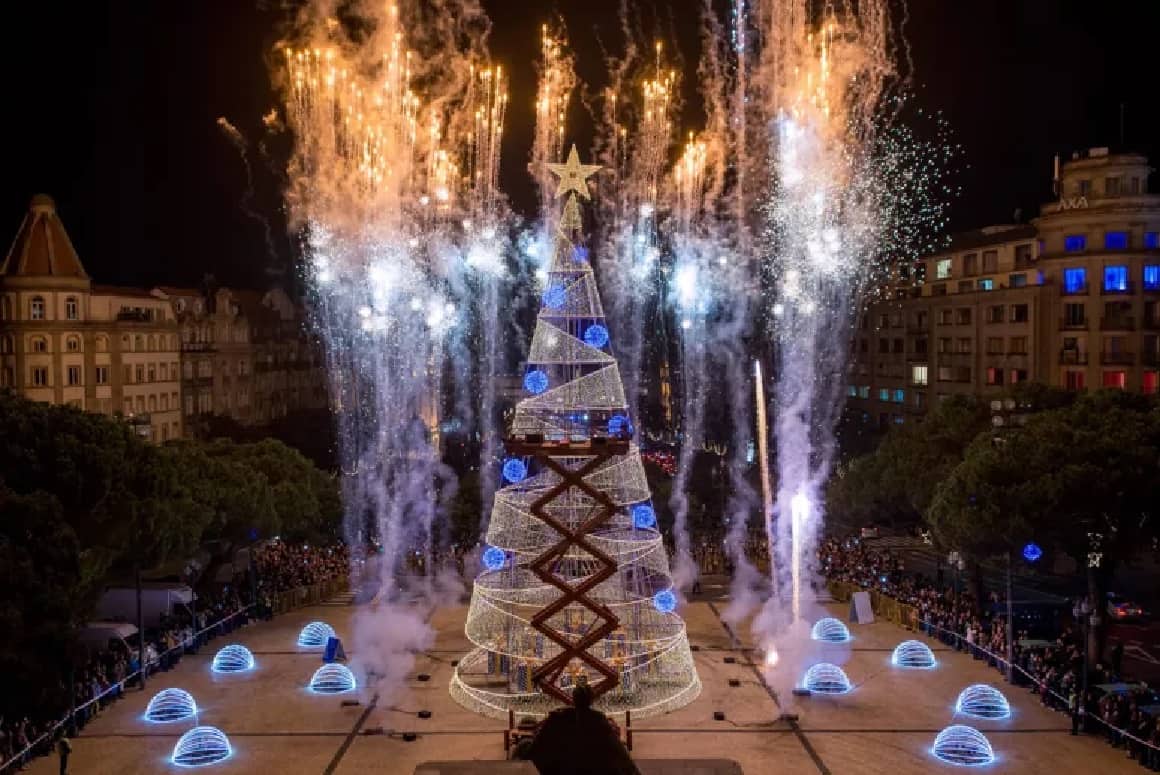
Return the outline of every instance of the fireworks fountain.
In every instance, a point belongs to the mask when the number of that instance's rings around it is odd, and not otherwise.
[[[434,603],[447,588],[432,566],[433,530],[440,502],[455,486],[439,455],[439,428],[445,395],[470,396],[469,382],[477,378],[483,387],[479,417],[490,423],[498,348],[499,288],[504,269],[505,206],[496,184],[506,93],[502,71],[488,64],[484,43],[488,25],[477,5],[468,0],[458,3],[345,4],[309,3],[301,12],[286,46],[280,75],[287,123],[294,140],[287,195],[292,222],[302,235],[318,328],[326,347],[333,405],[338,417],[347,535],[359,584],[374,595],[374,604],[359,609],[354,622],[355,659],[375,690],[390,693],[411,666],[410,654],[430,639],[420,608],[406,604],[416,598]],[[462,351],[471,337],[466,327],[477,320],[483,362],[478,373],[448,365],[472,362]],[[426,570],[418,583],[408,573]],[[485,464],[496,453],[485,446]],[[467,416],[465,400],[456,409]]]

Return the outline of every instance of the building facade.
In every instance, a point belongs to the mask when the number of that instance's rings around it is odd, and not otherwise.
[[[147,439],[161,441],[182,436],[178,327],[170,304],[145,290],[94,285],[83,266],[49,196],[37,194],[0,269],[0,387],[9,388],[31,400],[70,405],[88,411],[122,417]]]
[[[955,393],[997,394],[1010,384],[1031,380],[1072,390],[1109,387],[1156,394],[1160,382],[1160,196],[1147,193],[1148,163],[1144,156],[1093,149],[1061,165],[1055,183],[1060,199],[1042,206],[1039,216],[1028,225],[996,226],[954,236],[947,251],[923,259],[860,318],[851,342],[850,407],[883,426],[923,415],[931,404]]]

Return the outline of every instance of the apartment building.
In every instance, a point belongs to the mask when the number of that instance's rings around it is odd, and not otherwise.
[[[1012,383],[1032,380],[1073,390],[1108,387],[1156,393],[1160,384],[1160,196],[1147,193],[1148,164],[1146,157],[1098,148],[1074,156],[1058,168],[1055,184],[1060,199],[1042,206],[1039,217],[1026,225],[994,226],[954,236],[947,251],[921,259],[914,270],[865,310],[851,339],[850,406],[878,424],[902,423],[925,413],[932,402],[957,393],[996,394]]]

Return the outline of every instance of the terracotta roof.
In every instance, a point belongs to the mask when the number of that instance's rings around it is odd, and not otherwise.
[[[48,195],[38,194],[32,198],[28,212],[4,261],[0,266],[0,276],[38,276],[88,278],[86,273],[61,221],[57,215],[53,200]]]

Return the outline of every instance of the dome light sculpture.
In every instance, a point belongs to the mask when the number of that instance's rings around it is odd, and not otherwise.
[[[804,687],[815,693],[828,694],[844,694],[850,692],[853,688],[847,676],[841,668],[830,663],[819,663],[812,666],[807,670],[802,683]]]
[[[318,668],[312,677],[310,683],[310,689],[316,693],[329,694],[343,693],[355,690],[357,686],[357,681],[349,668],[339,663],[327,663]]]
[[[502,573],[485,570],[475,580],[465,631],[473,647],[456,665],[449,692],[463,707],[494,718],[507,719],[509,715],[540,717],[570,700],[572,688],[585,679],[595,694],[595,707],[606,713],[632,712],[634,719],[663,714],[692,702],[702,691],[682,618],[671,610],[677,603],[667,553],[650,503],[651,497],[617,361],[612,352],[601,298],[590,262],[573,260],[585,237],[581,200],[589,198],[584,180],[598,168],[581,164],[574,148],[565,164],[547,166],[559,176],[563,206],[552,237],[543,294],[523,377],[526,394],[517,404],[505,444],[507,457],[535,460],[532,474],[518,484],[510,481],[496,492],[485,541],[507,553]]]
[[[936,666],[936,661],[932,651],[926,644],[916,640],[906,640],[899,644],[892,653],[892,663],[895,667],[929,669]]]
[[[236,644],[231,644],[224,647],[215,654],[212,663],[212,671],[219,673],[233,673],[249,671],[255,667],[255,661],[252,653],[246,647]]]
[[[953,725],[945,728],[937,734],[931,753],[938,759],[949,764],[972,766],[986,765],[994,762],[995,756],[992,748],[986,737],[975,728],[964,725]]]
[[[962,690],[957,699],[955,707],[956,713],[982,719],[1005,719],[1010,717],[1011,713],[1009,704],[1002,692],[998,689],[992,686],[984,684],[974,684]]]
[[[834,617],[826,617],[818,621],[812,628],[811,634],[812,640],[834,643],[850,642],[851,637],[848,629],[844,623]]]
[[[527,477],[527,466],[524,461],[518,458],[509,458],[503,463],[502,472],[504,479],[515,484],[522,481]]]
[[[496,571],[502,569],[506,562],[506,553],[497,547],[491,546],[486,549],[482,556],[482,562],[486,569],[490,571]]]
[[[156,723],[166,723],[184,720],[196,715],[198,711],[195,700],[189,692],[179,688],[168,688],[159,692],[152,697],[147,706],[145,717],[148,721]]]
[[[197,767],[213,764],[227,759],[233,752],[226,735],[217,728],[210,726],[198,726],[186,732],[180,737],[173,750],[171,760],[173,764],[184,767]]]
[[[309,623],[301,630],[297,640],[297,646],[307,648],[313,648],[325,646],[330,638],[335,636],[335,630],[329,624],[319,621],[315,621]]]

